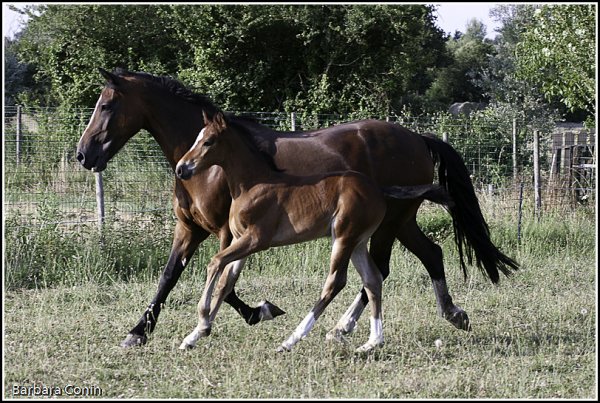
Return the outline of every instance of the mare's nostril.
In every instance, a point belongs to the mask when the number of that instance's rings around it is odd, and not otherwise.
[[[82,164],[84,163],[85,159],[85,157],[83,153],[79,151],[78,153],[77,151],[77,155],[76,157],[78,161]]]

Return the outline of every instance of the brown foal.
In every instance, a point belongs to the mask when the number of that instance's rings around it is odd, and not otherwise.
[[[207,278],[203,293],[198,305],[199,325],[183,340],[180,349],[192,348],[199,338],[210,334],[211,326],[221,303],[237,281],[246,258],[253,253],[273,247],[299,243],[330,235],[333,241],[329,273],[318,301],[288,339],[281,344],[277,351],[288,351],[300,340],[306,336],[326,307],[346,284],[348,264],[351,260],[359,274],[367,294],[371,309],[371,327],[369,340],[357,350],[368,351],[383,344],[382,309],[382,276],[368,252],[368,240],[383,220],[386,210],[385,195],[401,198],[428,197],[438,191],[437,186],[429,185],[406,188],[386,188],[385,192],[366,176],[354,171],[337,172],[310,176],[294,176],[278,170],[273,161],[260,148],[242,126],[226,118],[218,111],[211,120],[204,115],[205,125],[191,149],[180,159],[176,167],[176,174],[181,179],[189,179],[192,175],[217,164],[224,170],[232,200],[229,216],[229,227],[234,239],[229,246],[215,255],[207,267]]]

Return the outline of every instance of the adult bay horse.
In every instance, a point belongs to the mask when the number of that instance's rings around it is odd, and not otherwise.
[[[381,305],[383,276],[368,253],[367,243],[384,218],[386,207],[384,196],[414,199],[433,192],[436,202],[449,202],[442,188],[429,185],[418,186],[414,195],[408,194],[416,188],[388,187],[382,190],[366,175],[353,171],[343,171],[303,176],[291,175],[280,171],[273,162],[271,156],[262,150],[242,124],[234,120],[228,122],[220,111],[210,121],[204,113],[205,125],[191,149],[181,158],[176,167],[176,177],[185,180],[213,165],[219,165],[224,171],[232,201],[229,216],[229,227],[233,236],[232,243],[213,257],[207,269],[207,278],[203,294],[198,305],[199,324],[182,342],[180,349],[193,348],[199,338],[210,334],[213,321],[224,297],[234,286],[246,258],[253,253],[273,247],[299,243],[331,235],[333,244],[330,262],[330,270],[320,297],[313,308],[289,338],[279,347],[278,351],[288,351],[309,332],[328,305],[343,288],[346,283],[348,265],[351,260],[359,273],[371,307],[371,332],[368,341],[357,350],[361,352],[369,351],[383,344],[382,309]],[[222,285],[218,289],[214,301],[212,295],[220,277]]]
[[[412,186],[432,183],[436,164],[441,185],[446,188],[455,203],[450,210],[462,269],[466,276],[466,264],[474,263],[495,283],[499,281],[499,272],[507,275],[519,265],[500,251],[492,242],[466,167],[460,155],[449,145],[434,136],[416,134],[396,124],[370,120],[304,132],[278,132],[259,124],[246,121],[242,123],[251,134],[268,149],[278,167],[293,175],[306,175],[344,170],[354,170],[366,174],[380,186]],[[205,97],[194,93],[175,80],[169,78],[119,69],[112,73],[99,69],[107,83],[100,95],[91,119],[78,144],[77,158],[85,168],[98,172],[104,170],[112,157],[141,129],[147,130],[156,140],[174,170],[177,162],[192,145],[203,126],[201,116],[204,111],[211,117],[218,109]],[[174,208],[177,219],[170,256],[159,281],[156,293],[140,319],[121,344],[125,347],[143,344],[154,328],[163,304],[198,246],[212,233],[219,237],[221,250],[230,244],[232,238],[227,224],[231,199],[225,177],[220,167],[214,166],[185,182],[175,177]],[[385,279],[389,273],[389,261],[393,244],[396,238],[423,263],[431,278],[439,314],[459,329],[469,330],[470,325],[467,313],[454,304],[447,287],[441,248],[423,234],[416,222],[416,213],[422,202],[422,198],[411,200],[387,200],[386,216],[371,238],[369,253]],[[232,289],[225,299],[250,324],[273,317],[283,312],[268,303],[252,308],[240,300]],[[353,304],[333,330],[333,337],[350,332],[367,303],[367,293],[362,289]]]

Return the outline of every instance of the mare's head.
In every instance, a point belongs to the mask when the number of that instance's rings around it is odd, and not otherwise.
[[[106,80],[106,84],[100,95],[91,118],[79,142],[77,150],[77,160],[87,169],[98,172],[105,169],[108,161],[117,153],[130,138],[142,128],[142,115],[140,97],[136,95],[130,82],[119,73],[112,73],[99,68],[100,73]]]
[[[211,120],[203,111],[204,123],[204,127],[200,132],[196,140],[192,146],[178,162],[175,171],[178,178],[183,179],[188,179],[197,172],[219,163],[224,159],[226,151],[221,144],[230,129],[226,120],[221,112],[217,112]]]

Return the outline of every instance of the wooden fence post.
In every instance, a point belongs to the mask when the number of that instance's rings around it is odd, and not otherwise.
[[[98,227],[102,227],[105,218],[104,199],[104,193],[102,176],[102,172],[95,172],[96,194],[97,209],[97,213]]]
[[[516,184],[518,174],[517,161],[517,122],[516,118],[513,118],[512,136],[513,148],[513,179]]]
[[[290,115],[291,121],[291,131],[296,131],[296,114],[295,112],[291,112],[291,117]]]
[[[17,107],[16,135],[16,161],[17,165],[20,164],[21,154],[22,131],[22,108],[19,104]]]
[[[539,154],[539,131],[534,129],[533,136],[533,148],[534,182],[534,196],[536,216],[539,222],[541,211],[541,207],[542,203],[541,198],[541,181],[540,177]]]

